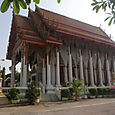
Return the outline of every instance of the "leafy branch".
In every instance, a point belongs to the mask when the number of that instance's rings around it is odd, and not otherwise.
[[[22,7],[22,9],[27,9],[27,5],[30,5],[32,2],[32,0],[3,0],[2,5],[1,3],[0,11],[3,13],[7,11],[10,6],[11,6],[12,9],[13,7],[13,11],[17,14],[19,14],[20,10],[20,7]],[[33,2],[35,2],[37,4],[41,3],[40,2],[40,0],[33,0]],[[60,3],[61,1],[62,0],[57,0],[57,3]]]
[[[115,23],[115,0],[92,0],[93,2],[91,5],[93,6],[93,10],[97,11],[95,12],[98,13],[100,9],[104,11],[105,12],[107,12],[107,9],[111,10],[110,11],[110,13],[105,13],[109,15],[104,21],[105,21],[109,20],[108,24],[109,26],[113,23],[111,22]]]

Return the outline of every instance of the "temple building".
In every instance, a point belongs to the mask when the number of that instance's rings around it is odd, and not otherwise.
[[[62,87],[66,87],[68,82],[72,82],[73,77],[82,80],[82,85],[86,85],[89,87],[106,87],[111,85],[111,81],[115,79],[115,44],[109,37],[101,28],[90,25],[70,18],[40,8],[36,6],[35,11],[29,10],[28,17],[13,14],[13,16],[10,36],[9,39],[9,44],[7,54],[7,59],[12,60],[12,64],[11,87],[15,82],[15,67],[18,63],[22,63],[21,64],[20,87],[26,87],[27,83],[30,79],[35,80],[37,84],[41,87],[42,91],[44,94],[56,88]]]

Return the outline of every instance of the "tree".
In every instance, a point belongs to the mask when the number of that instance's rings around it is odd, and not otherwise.
[[[80,95],[80,93],[85,91],[86,89],[86,87],[84,86],[82,86],[82,81],[78,79],[75,79],[74,77],[73,82],[74,83],[71,83],[73,90],[74,93],[73,93],[75,97],[75,100],[79,100],[80,98],[81,93]]]
[[[2,4],[0,8],[0,11],[3,13],[7,11],[10,6],[11,6],[12,9],[13,7],[13,11],[17,14],[19,14],[20,10],[20,5],[23,9],[27,9],[27,5],[30,5],[32,1],[30,0],[3,0]],[[40,0],[33,0],[33,2],[35,2],[37,4],[41,3],[40,2]],[[58,3],[62,2],[60,1],[62,0],[57,0]]]
[[[30,81],[32,82],[28,83],[28,88],[25,93],[25,98],[27,98],[27,99],[29,103],[29,104],[34,105],[37,101],[37,100],[39,97],[41,92],[40,87],[39,89],[34,81]]]
[[[115,23],[115,0],[93,0],[93,3],[91,5],[93,6],[93,10],[97,11],[96,12],[97,14],[99,10],[102,9],[105,13],[109,15],[104,21],[109,20],[108,26],[109,25],[110,26],[112,22]],[[110,12],[108,12],[109,9]]]

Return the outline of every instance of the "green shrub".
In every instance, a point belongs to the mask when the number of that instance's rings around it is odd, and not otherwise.
[[[108,88],[102,88],[103,92],[103,95],[107,95],[108,93]]]
[[[19,98],[18,94],[21,92],[20,89],[15,88],[11,88],[9,91],[8,95],[7,96],[10,101],[13,100],[18,100]]]
[[[103,95],[103,88],[97,88],[97,94],[99,95]]]
[[[90,88],[89,91],[90,95],[94,96],[97,95],[97,88]]]
[[[36,82],[32,82],[28,84],[28,89],[26,91],[25,97],[26,99],[27,97],[29,104],[33,105],[37,102],[36,101],[40,95],[40,88],[37,87],[35,83]]]
[[[108,89],[107,94],[110,95],[115,95],[115,89],[109,88]]]
[[[65,89],[61,89],[61,98],[66,97],[64,98],[69,98],[71,96],[69,88]]]
[[[69,88],[70,94],[71,98],[73,96],[73,92],[74,92],[72,87]]]
[[[73,93],[74,95],[72,96],[75,96],[75,100],[79,100],[80,96],[80,93],[86,90],[86,87],[84,86],[82,86],[82,81],[78,79],[75,79],[74,77],[73,81],[72,85],[71,83],[73,89]]]

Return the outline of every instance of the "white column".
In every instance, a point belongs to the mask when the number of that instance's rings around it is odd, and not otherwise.
[[[87,66],[84,71],[85,71],[86,80],[87,86],[88,84],[88,75]]]
[[[100,86],[104,86],[103,83],[102,70],[100,57],[99,56],[99,52],[98,54],[98,65],[99,77]]]
[[[97,72],[95,67],[94,69],[95,81],[96,84],[95,85],[97,84]]]
[[[52,67],[52,85],[55,86],[55,65],[53,63],[51,69]]]
[[[51,80],[52,81],[52,85],[55,86],[55,76],[57,76],[55,75],[55,57],[54,54],[52,55],[51,62],[53,62],[51,63],[51,78],[53,79]],[[54,53],[54,52],[53,52]]]
[[[27,85],[27,63],[24,61],[26,61],[25,57],[26,58],[24,54],[24,60],[23,73],[23,86],[26,87]]]
[[[46,85],[46,72],[45,63],[45,59],[43,57],[43,61],[42,74],[42,82],[45,87]]]
[[[93,87],[95,87],[94,81],[93,70],[93,66],[92,61],[91,52],[89,52],[89,62],[90,74],[90,78],[91,84],[89,84]]]
[[[107,74],[107,78],[108,86],[112,85],[111,84],[110,72],[109,63],[107,58],[107,54],[106,57],[106,66]]]
[[[23,85],[23,62],[22,53],[21,55],[21,67],[20,80],[20,87],[24,86]]]
[[[57,58],[56,62],[57,60],[56,71],[56,86],[60,87],[61,86],[60,83],[60,70],[59,57],[59,52],[57,50]]]
[[[26,59],[25,54],[22,58],[21,56],[21,70],[20,83],[21,88],[22,87],[26,87],[27,85],[27,65],[26,61],[25,57]]]
[[[72,59],[70,51],[70,47],[69,49],[69,82],[70,82],[74,81],[71,79],[73,78],[72,75]]]
[[[84,80],[83,67],[83,61],[81,53],[81,49],[80,51],[80,78],[82,81],[82,85],[84,85]]]
[[[11,88],[13,86],[15,82],[15,77],[14,79],[15,73],[15,61],[16,60],[12,59],[12,66],[11,71],[12,69],[11,78]]]
[[[48,89],[52,88],[51,83],[51,65],[49,63],[49,56],[47,54],[47,89]]]
[[[64,73],[65,79],[64,77],[65,83],[68,81],[67,72],[67,66],[65,66],[64,69]]]

